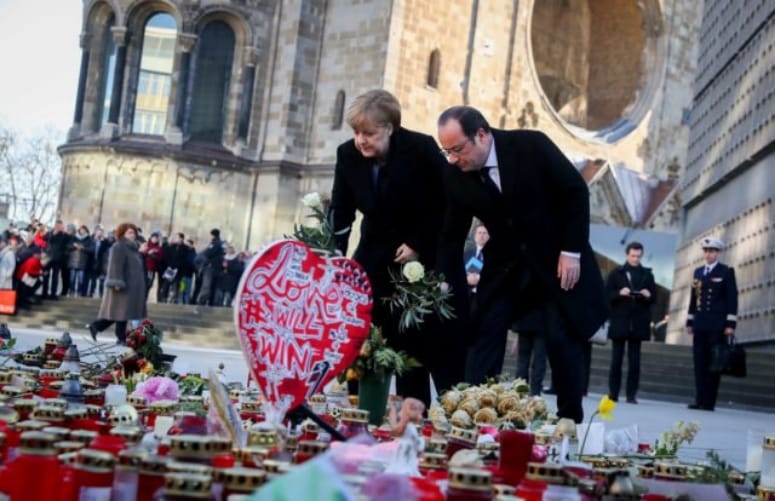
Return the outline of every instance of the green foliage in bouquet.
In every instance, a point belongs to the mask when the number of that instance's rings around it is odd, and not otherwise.
[[[407,329],[420,326],[428,314],[435,313],[440,319],[445,320],[455,318],[454,309],[449,303],[452,293],[449,289],[441,286],[446,278],[441,274],[437,274],[432,271],[427,272],[419,261],[412,261],[403,266],[399,275],[393,268],[389,269],[390,278],[395,287],[395,291],[393,295],[382,300],[389,305],[391,313],[400,312],[399,331],[403,332]]]
[[[311,248],[335,252],[336,250],[331,223],[326,216],[321,198],[318,193],[309,193],[303,197],[302,203],[313,212],[306,217],[315,219],[318,223],[314,226],[308,226],[300,224],[294,224],[294,229],[291,237],[304,243]]]
[[[403,351],[397,351],[387,345],[387,340],[383,337],[379,327],[372,325],[368,337],[364,342],[356,359],[347,371],[346,379],[356,379],[368,375],[374,375],[383,378],[393,373],[400,376],[406,371],[421,366],[417,360],[409,356]],[[344,381],[344,377],[340,375],[340,382]]]

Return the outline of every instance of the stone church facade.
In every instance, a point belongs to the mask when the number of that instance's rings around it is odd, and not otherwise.
[[[337,145],[351,137],[342,115],[355,96],[371,88],[384,88],[396,94],[403,107],[403,126],[435,135],[436,116],[446,107],[464,103],[479,107],[494,127],[542,129],[560,146],[590,185],[593,222],[612,226],[677,232],[681,238],[671,307],[670,342],[686,342],[680,331],[681,313],[686,304],[685,275],[699,258],[691,242],[708,233],[734,242],[727,257],[741,267],[741,306],[749,296],[762,304],[741,315],[741,331],[754,332],[773,337],[771,302],[761,299],[771,267],[772,181],[760,182],[766,169],[771,169],[772,106],[759,103],[765,84],[743,97],[735,93],[742,80],[724,75],[719,60],[727,60],[747,76],[769,64],[762,78],[771,80],[772,45],[734,56],[734,48],[750,47],[741,34],[719,47],[714,32],[732,38],[736,29],[722,26],[732,8],[742,27],[770,42],[772,0],[710,3],[704,15],[703,2],[679,0],[84,0],[81,69],[73,123],[66,143],[60,147],[64,172],[59,214],[66,220],[91,225],[135,221],[146,231],[182,232],[203,242],[213,226],[238,247],[254,249],[289,232],[305,214],[299,198],[310,191],[330,192]],[[732,127],[756,112],[759,122],[744,122],[768,137],[770,142],[753,147],[753,132]],[[737,122],[729,125],[720,118],[721,110],[734,109]],[[739,197],[733,209],[721,210],[722,200]],[[750,188],[753,198],[742,200],[737,193]],[[735,139],[719,144],[718,133]],[[769,221],[743,231],[753,221]],[[730,176],[740,181],[727,188]]]
[[[590,183],[594,220],[605,224],[672,229],[678,218],[677,177],[684,164],[699,7],[692,0],[443,0],[84,0],[81,68],[74,120],[67,143],[60,148],[65,172],[59,211],[64,219],[90,224],[133,220],[146,230],[180,231],[203,240],[213,225],[239,247],[254,248],[287,232],[303,214],[298,199],[308,191],[330,192],[336,145],[351,137],[341,115],[355,95],[378,86],[394,92],[402,103],[404,126],[434,134],[437,114],[448,105],[466,103],[479,107],[496,127],[541,129],[560,145]]]

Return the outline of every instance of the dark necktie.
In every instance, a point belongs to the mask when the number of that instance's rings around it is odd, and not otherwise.
[[[706,276],[710,274],[711,268],[708,266],[705,267],[704,275]]]
[[[477,250],[476,259],[477,259],[482,262],[483,262],[483,255],[481,250],[479,250],[478,252]]]
[[[491,191],[495,193],[501,194],[500,190],[489,174],[490,170],[498,167],[485,166],[480,169],[480,174],[482,183]]]

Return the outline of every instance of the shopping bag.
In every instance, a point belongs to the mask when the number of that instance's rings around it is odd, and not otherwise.
[[[609,323],[607,320],[593,335],[593,336],[589,338],[589,342],[593,344],[603,345],[607,345]]]
[[[17,293],[15,290],[7,289],[0,289],[0,314],[13,315],[16,313],[16,305]]]
[[[736,343],[734,336],[728,336],[725,342],[717,344],[712,347],[711,357],[710,372],[735,377],[746,377],[747,373],[746,360],[746,353],[744,347]]]
[[[167,267],[164,272],[162,276],[162,278],[166,281],[170,282],[175,279],[176,275],[177,277],[178,269],[177,268],[169,267]]]

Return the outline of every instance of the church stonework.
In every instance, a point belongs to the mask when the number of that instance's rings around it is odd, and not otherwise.
[[[437,115],[448,106],[465,103],[480,108],[494,127],[540,129],[551,137],[580,170],[592,189],[593,222],[669,230],[677,228],[679,204],[677,180],[685,165],[701,3],[690,0],[184,0],[85,0],[83,4],[82,60],[74,123],[67,142],[60,149],[65,170],[59,210],[65,220],[93,225],[134,221],[145,230],[181,231],[204,242],[211,227],[220,227],[223,237],[240,247],[254,249],[287,233],[305,214],[299,200],[308,191],[330,192],[337,145],[352,136],[341,115],[354,97],[371,88],[386,88],[402,102],[404,126],[434,135]]]

